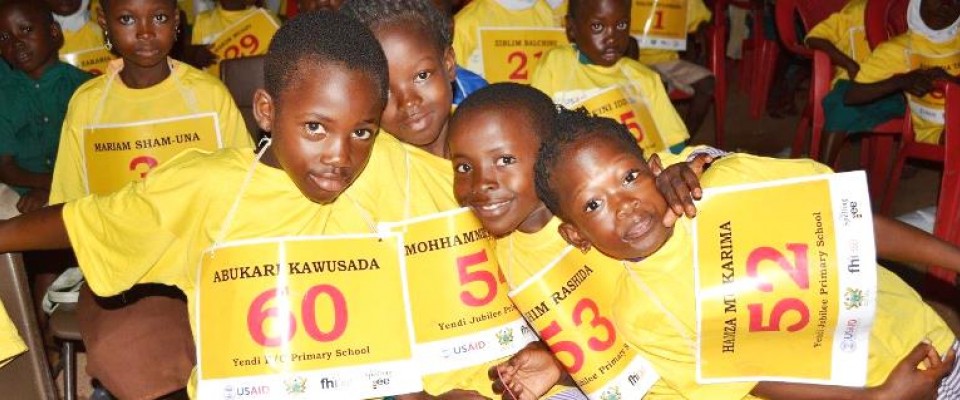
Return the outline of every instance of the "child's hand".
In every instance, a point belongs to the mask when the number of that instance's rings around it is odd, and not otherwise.
[[[941,79],[953,79],[948,73],[939,67],[930,69],[917,69],[906,74],[900,75],[900,86],[903,91],[915,96],[924,96],[935,88],[935,81]]]
[[[840,66],[847,71],[850,81],[854,80],[858,73],[860,69],[860,65],[855,61],[849,58],[849,61],[841,65]]]
[[[933,400],[937,398],[940,381],[952,371],[956,358],[956,350],[950,349],[942,361],[935,348],[929,343],[921,342],[898,364],[888,377],[884,384],[877,388],[878,399],[928,399]],[[922,362],[926,369],[919,369],[918,365]]]
[[[209,45],[188,45],[183,50],[183,61],[199,69],[205,68],[214,64],[218,61],[218,57],[211,51]]]
[[[491,368],[488,372],[489,377],[493,380],[493,389],[495,393],[502,394],[502,399],[513,400],[535,400],[549,391],[566,373],[562,366],[549,349],[542,342],[538,341],[529,344],[523,349],[507,361]]]
[[[41,208],[47,205],[49,201],[49,191],[37,188],[31,190],[20,198],[16,206],[21,213],[27,213]]]
[[[436,396],[435,396],[425,392],[414,393],[395,396],[396,400],[492,400],[472,390],[455,389]]]
[[[665,213],[663,224],[668,227],[672,226],[680,216],[686,215],[691,218],[695,216],[697,211],[693,200],[699,200],[702,195],[699,179],[708,165],[712,162],[713,158],[705,154],[697,155],[691,162],[674,164],[664,169],[660,168],[659,158],[655,155],[651,156],[651,164],[653,172],[657,176],[656,181],[657,187],[665,199],[672,212]]]

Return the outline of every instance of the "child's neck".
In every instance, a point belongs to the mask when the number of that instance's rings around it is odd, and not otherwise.
[[[137,66],[132,63],[125,62],[123,68],[119,74],[121,79],[126,86],[133,89],[142,89],[151,87],[158,84],[170,76],[171,72],[170,65],[165,61],[156,66],[144,68]]]
[[[445,159],[449,158],[449,150],[446,144],[448,122],[445,122],[441,130],[441,132],[433,142],[417,147],[434,155]]]
[[[227,11],[240,11],[245,9],[248,7],[244,1],[222,1],[220,4],[221,8]]]
[[[554,216],[544,204],[540,203],[538,207],[518,226],[517,230],[523,233],[532,234],[540,231],[549,224],[549,223]]]
[[[44,74],[52,67],[53,67],[59,59],[55,56],[47,60],[44,64],[32,71],[24,71],[26,75],[38,82]]]

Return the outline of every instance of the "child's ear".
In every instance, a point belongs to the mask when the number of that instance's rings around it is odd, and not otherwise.
[[[574,26],[575,21],[569,14],[565,16],[565,22],[564,26],[566,34],[568,40],[571,44],[575,44],[576,40]]]
[[[55,46],[58,51],[64,45],[64,40],[62,32],[62,28],[58,22],[54,21],[50,26],[50,35],[54,40]]]
[[[571,245],[577,248],[582,252],[585,253],[590,250],[591,246],[592,246],[589,240],[583,236],[577,228],[566,222],[564,222],[559,225],[558,230],[559,233],[564,240]]]
[[[97,10],[96,16],[97,22],[100,27],[104,33],[104,35],[107,35],[108,28],[107,27],[105,15],[105,11],[102,7],[98,7]]]
[[[663,166],[658,154],[654,153],[648,158],[647,163],[650,170],[654,176],[658,176],[663,170]]]
[[[442,61],[445,71],[451,82],[456,81],[456,62],[455,51],[451,45],[444,53]]]
[[[274,100],[264,89],[260,88],[255,91],[253,101],[253,113],[259,127],[265,132],[272,132],[272,127],[276,108],[274,102]]]

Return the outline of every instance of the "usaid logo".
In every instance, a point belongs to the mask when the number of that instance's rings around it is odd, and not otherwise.
[[[476,342],[470,343],[460,345],[450,348],[441,349],[441,353],[444,358],[450,358],[450,357],[462,355],[475,351],[483,350],[486,346],[486,341],[480,341]]]
[[[856,334],[859,323],[858,319],[852,319],[847,321],[843,331],[842,339],[840,345],[840,349],[845,352],[850,353],[854,352],[857,348],[857,343]]]
[[[224,389],[224,398],[227,400],[231,400],[249,398],[266,397],[270,395],[270,387],[266,385],[247,385],[235,387],[231,385],[227,385]]]

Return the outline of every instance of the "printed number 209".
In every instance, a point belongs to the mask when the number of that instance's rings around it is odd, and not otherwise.
[[[233,59],[253,55],[259,49],[260,45],[258,38],[250,33],[241,37],[238,44],[236,44],[229,46],[224,50],[223,57],[225,59]]]

